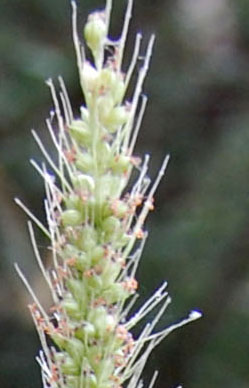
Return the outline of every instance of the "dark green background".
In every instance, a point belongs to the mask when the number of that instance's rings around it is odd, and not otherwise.
[[[174,387],[181,383],[188,388],[209,387],[245,388],[249,386],[249,116],[249,2],[244,0],[135,0],[134,16],[127,52],[127,61],[131,50],[135,32],[142,29],[146,41],[153,31],[157,36],[152,64],[145,88],[150,100],[136,150],[138,155],[148,152],[152,155],[151,174],[153,178],[165,153],[170,152],[171,159],[167,174],[156,195],[156,209],[147,225],[151,232],[139,271],[141,297],[145,297],[164,279],[168,280],[173,303],[163,319],[162,326],[176,321],[194,308],[204,311],[203,319],[181,329],[170,336],[153,354],[144,375],[146,382],[155,367],[160,370],[157,388]],[[43,220],[43,185],[28,162],[30,157],[40,160],[40,155],[30,133],[33,126],[47,143],[44,120],[52,106],[44,79],[63,75],[76,111],[82,102],[71,39],[69,0],[0,0],[0,71],[1,77],[0,100],[0,240],[0,388],[33,388],[41,386],[39,369],[34,360],[39,345],[26,305],[30,300],[13,269],[13,262],[18,261],[46,306],[47,296],[32,254],[26,228],[26,218],[13,202],[13,197],[18,195]],[[79,4],[79,23],[82,27],[90,10],[103,5],[101,1],[82,0]],[[114,0],[114,19],[111,27],[114,36],[118,36],[125,0]],[[47,261],[46,241],[38,236],[41,252]]]

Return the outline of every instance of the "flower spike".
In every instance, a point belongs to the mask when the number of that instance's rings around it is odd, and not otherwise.
[[[58,161],[48,153],[36,132],[31,131],[52,173],[45,164],[39,165],[33,159],[31,163],[44,180],[45,192],[44,203],[47,225],[43,225],[20,200],[15,200],[31,219],[28,224],[31,241],[37,263],[50,290],[53,304],[47,314],[17,264],[16,270],[33,298],[30,310],[43,347],[36,359],[41,368],[43,388],[122,388],[124,383],[127,388],[139,388],[143,386],[141,376],[147,360],[154,348],[173,330],[200,317],[200,313],[196,311],[190,313],[188,317],[160,331],[156,331],[156,326],[171,301],[165,281],[135,313],[131,313],[138,298],[136,272],[148,233],[144,225],[149,212],[154,209],[154,195],[168,165],[169,155],[165,157],[154,183],[148,177],[149,154],[142,160],[133,154],[146,106],[147,98],[143,93],[143,84],[149,67],[155,36],[150,39],[140,68],[132,98],[128,99],[126,92],[140,54],[141,34],[136,35],[134,51],[126,75],[123,70],[122,65],[133,0],[128,0],[124,23],[120,38],[114,42],[109,35],[109,30],[112,1],[107,0],[105,10],[90,14],[84,29],[85,42],[91,52],[93,61],[88,60],[77,32],[77,4],[72,0],[72,30],[80,81],[85,103],[79,109],[79,113],[74,115],[64,81],[59,77],[60,90],[58,94],[51,78],[47,82],[54,106],[46,123]],[[43,264],[36,243],[32,220],[47,237],[52,259],[52,268],[48,271]],[[144,321],[154,311],[154,317],[145,324],[139,335],[133,335],[133,328]],[[152,388],[158,375],[156,370],[148,387]],[[135,180],[130,186],[131,172],[138,172]]]

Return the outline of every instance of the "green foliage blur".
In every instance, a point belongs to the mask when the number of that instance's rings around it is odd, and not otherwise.
[[[138,155],[148,152],[152,155],[151,174],[153,178],[165,153],[172,154],[167,174],[156,196],[156,208],[147,226],[151,233],[139,271],[140,293],[143,299],[165,279],[169,281],[169,289],[173,302],[163,320],[164,326],[178,320],[195,307],[205,313],[202,319],[177,331],[164,341],[152,356],[144,376],[146,383],[155,368],[160,370],[157,388],[176,387],[178,383],[190,388],[249,387],[249,113],[249,1],[242,0],[135,0],[134,14],[126,57],[127,63],[132,52],[135,31],[142,30],[145,39],[155,32],[157,37],[152,64],[146,84],[146,92],[150,100],[136,150]],[[31,251],[26,225],[26,218],[13,202],[15,195],[20,198],[44,221],[42,181],[28,163],[31,157],[39,161],[41,157],[29,130],[35,127],[50,149],[44,122],[52,105],[44,79],[62,74],[67,85],[77,115],[77,108],[83,101],[78,81],[71,36],[70,0],[1,0],[0,5],[0,272],[0,388],[41,387],[39,369],[34,360],[40,346],[26,306],[30,299],[13,269],[13,263],[18,261],[45,305],[49,307],[49,299]],[[79,0],[79,28],[81,30],[89,12],[105,4],[101,0]],[[114,38],[118,36],[120,23],[125,6],[126,0],[114,0],[114,19],[111,26]],[[36,232],[42,254],[49,267],[49,255],[44,238]]]

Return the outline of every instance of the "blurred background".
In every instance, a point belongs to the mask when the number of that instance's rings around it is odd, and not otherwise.
[[[249,119],[249,2],[245,0],[135,0],[134,14],[127,51],[126,64],[131,54],[135,31],[142,30],[145,40],[155,31],[157,38],[152,63],[145,88],[150,100],[136,150],[138,155],[148,152],[152,155],[151,176],[155,176],[165,153],[172,154],[167,174],[157,193],[156,206],[147,225],[150,235],[139,271],[140,293],[143,299],[166,278],[173,301],[162,321],[162,327],[187,315],[192,308],[203,311],[203,318],[173,333],[158,348],[151,357],[143,377],[146,383],[155,368],[160,369],[157,388],[175,387],[182,383],[186,388],[209,387],[245,388],[249,386]],[[42,200],[44,195],[42,182],[29,164],[29,158],[42,159],[29,130],[35,127],[49,148],[44,122],[52,105],[44,79],[62,74],[67,85],[75,110],[83,103],[78,81],[71,38],[70,11],[69,0],[1,0],[0,7],[0,218],[0,388],[41,387],[39,369],[34,360],[39,348],[39,343],[26,306],[30,299],[12,267],[17,260],[46,306],[49,302],[30,245],[26,224],[26,217],[14,203],[13,198],[17,196],[44,221]],[[89,11],[104,5],[102,0],[79,0],[79,29],[81,31]],[[126,0],[114,0],[114,17],[111,27],[113,37],[118,37]],[[39,246],[45,261],[48,260],[45,240],[38,234]]]

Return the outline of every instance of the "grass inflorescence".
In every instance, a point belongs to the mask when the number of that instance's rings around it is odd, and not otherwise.
[[[15,266],[35,301],[29,307],[43,347],[36,360],[41,365],[43,388],[119,388],[125,383],[128,388],[142,387],[141,374],[151,352],[158,343],[174,329],[200,317],[199,312],[191,312],[187,319],[157,332],[155,327],[170,302],[165,282],[155,292],[135,313],[130,313],[137,299],[138,283],[136,279],[136,272],[147,235],[144,226],[147,215],[154,207],[154,194],[165,171],[169,157],[165,158],[155,180],[152,184],[147,174],[149,157],[140,158],[134,155],[134,148],[148,98],[143,94],[143,84],[149,65],[155,36],[150,39],[137,76],[137,81],[131,98],[125,97],[140,54],[141,34],[137,34],[133,54],[127,72],[122,71],[122,63],[133,1],[129,1],[120,38],[113,41],[108,34],[112,2],[107,0],[106,9],[89,14],[84,30],[85,41],[91,53],[92,61],[87,59],[84,48],[78,37],[76,3],[72,1],[73,38],[75,47],[80,83],[84,96],[84,102],[75,118],[63,80],[59,76],[60,90],[58,94],[51,79],[47,81],[52,97],[54,108],[46,121],[48,130],[57,155],[57,162],[47,151],[35,131],[33,135],[46,160],[41,166],[32,160],[33,165],[44,180],[46,196],[44,203],[47,222],[45,227],[18,199],[17,202],[31,218],[28,224],[32,243],[38,264],[51,292],[53,303],[49,312],[45,311],[20,269]],[[44,266],[36,244],[33,223],[37,225],[49,239],[53,268],[49,272]],[[146,323],[138,337],[132,334],[134,326],[141,321],[156,307],[154,318]],[[130,185],[132,171],[137,172],[135,181]],[[155,373],[149,387],[153,386],[156,377]]]

